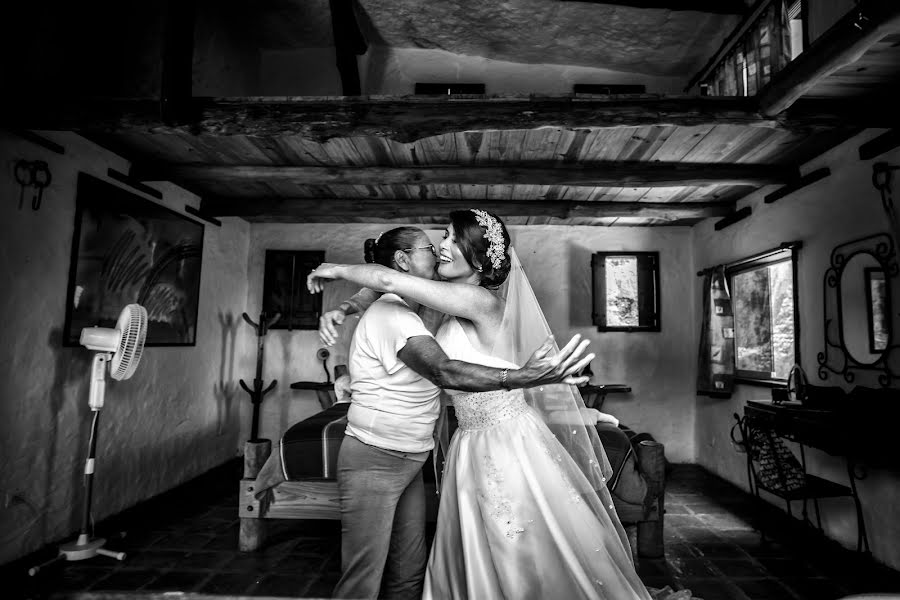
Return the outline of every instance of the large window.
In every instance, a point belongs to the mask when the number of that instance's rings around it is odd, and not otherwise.
[[[782,382],[786,380],[794,364],[798,361],[796,337],[797,326],[795,273],[796,255],[792,249],[784,249],[731,266],[726,271],[729,281],[734,319],[734,333],[736,377],[740,380],[759,382]]]
[[[659,252],[598,252],[592,256],[593,290],[593,322],[600,331],[660,331],[659,270]]]

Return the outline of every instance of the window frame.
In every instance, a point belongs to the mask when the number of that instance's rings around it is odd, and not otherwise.
[[[309,271],[325,261],[325,250],[286,250],[266,249],[263,270],[263,283],[262,310],[267,310],[270,300],[270,296],[277,292],[277,287],[285,282],[276,281],[270,273],[270,269],[276,268],[269,262],[280,257],[290,257],[293,262],[291,269],[291,279],[289,283],[289,299],[288,303],[291,313],[284,315],[268,329],[301,330],[318,330],[318,320],[322,313],[322,294],[310,294],[306,287],[306,276]],[[309,311],[299,311],[295,314],[293,310],[296,303],[295,298],[297,296],[311,296],[313,309]],[[309,323],[296,322],[305,318]],[[274,312],[267,313],[270,317]]]
[[[660,253],[656,251],[602,251],[593,253],[591,259],[592,285],[592,322],[597,328],[597,332],[623,332],[627,333],[644,332],[661,332],[661,305],[660,266]],[[606,326],[605,311],[606,302],[605,271],[605,260],[609,257],[636,257],[640,263],[641,258],[650,260],[652,265],[652,273],[653,295],[652,304],[653,324],[642,326]],[[598,295],[604,299],[601,304],[602,312],[598,311]],[[642,291],[639,278],[639,287],[637,291],[639,303]]]
[[[734,298],[734,276],[750,271],[790,261],[792,272],[793,320],[794,336],[793,342],[794,352],[794,364],[801,364],[800,343],[800,321],[798,279],[798,254],[799,244],[792,244],[730,264],[725,266],[725,276],[728,283],[733,315],[735,319],[735,329],[733,337],[735,362],[734,379],[735,383],[767,387],[782,387],[786,385],[788,379],[774,378],[769,374],[765,376],[754,375],[755,372],[742,370],[737,367],[737,335],[735,303]]]

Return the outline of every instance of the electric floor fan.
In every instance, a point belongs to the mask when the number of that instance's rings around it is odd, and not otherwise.
[[[99,554],[121,560],[125,559],[125,554],[104,549],[105,539],[101,538],[91,539],[90,534],[93,477],[95,466],[99,414],[104,404],[107,369],[114,380],[127,380],[134,374],[141,357],[145,341],[148,323],[147,309],[138,304],[130,304],[123,309],[114,328],[91,327],[82,329],[79,343],[94,352],[90,377],[89,405],[93,414],[88,451],[84,472],[84,483],[85,493],[84,510],[80,532],[76,541],[59,547],[59,554],[48,562],[30,569],[29,574],[33,576],[43,567],[60,560],[75,561],[87,559]]]

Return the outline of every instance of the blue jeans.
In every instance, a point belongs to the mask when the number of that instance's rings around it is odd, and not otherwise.
[[[337,467],[337,478],[340,494],[342,533],[342,576],[333,593],[334,598],[377,598],[381,590],[385,599],[419,599],[422,595],[427,556],[425,536],[425,499],[422,472],[423,462],[365,444],[350,436],[345,436],[340,449]]]

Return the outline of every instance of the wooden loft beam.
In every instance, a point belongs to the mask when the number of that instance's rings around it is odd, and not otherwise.
[[[427,202],[380,199],[264,199],[204,198],[200,210],[205,214],[218,217],[232,216],[253,219],[292,220],[323,222],[338,222],[347,218],[406,219],[428,217],[445,217],[450,211],[468,209],[473,205],[473,200],[431,200]],[[677,203],[544,201],[512,200],[501,201],[479,200],[477,206],[504,217],[534,216],[562,218],[642,217],[667,220],[696,219],[727,216],[734,211],[734,201]]]
[[[358,65],[356,56],[365,54],[368,47],[358,25],[354,9],[355,0],[329,0],[337,66],[341,79],[343,96],[357,96],[361,94],[361,89]]]
[[[758,94],[760,112],[767,116],[775,116],[787,109],[823,79],[837,70],[856,61],[870,48],[887,35],[900,31],[900,0],[861,0],[852,10],[816,40],[802,53],[782,70],[774,75],[772,79]]]
[[[435,135],[464,131],[525,129],[548,126],[570,129],[654,125],[692,126],[725,124],[768,127],[807,133],[814,128],[889,127],[895,124],[896,112],[886,99],[881,106],[869,103],[861,110],[857,104],[804,98],[788,111],[774,118],[761,116],[753,98],[677,96],[611,97],[602,99],[506,97],[472,100],[402,97],[344,98],[311,97],[193,98],[188,121],[176,127],[161,121],[158,101],[135,99],[81,98],[6,98],[0,99],[0,124],[36,130],[72,130],[83,134],[100,133],[116,134],[179,133],[212,135],[295,136],[318,142],[338,137],[373,136],[408,142]]]
[[[690,11],[720,14],[730,14],[741,15],[747,11],[747,7],[743,0],[683,0],[679,1],[665,0],[560,0],[571,2],[586,2],[590,3],[623,6],[645,9],[665,9],[673,11]]]
[[[799,179],[799,171],[795,168],[772,165],[703,163],[633,162],[603,162],[587,164],[554,166],[523,163],[506,166],[480,166],[349,167],[213,165],[174,164],[151,167],[133,166],[130,175],[144,181],[168,181],[189,183],[246,181],[308,185],[369,185],[375,182],[381,185],[510,185],[550,185],[604,187],[658,187],[720,185],[742,185],[758,187],[771,184],[787,184]]]

